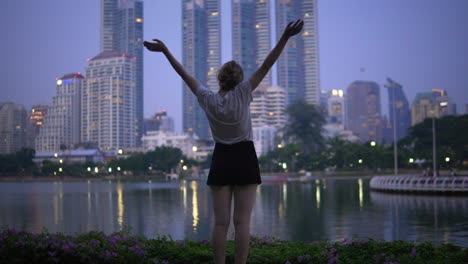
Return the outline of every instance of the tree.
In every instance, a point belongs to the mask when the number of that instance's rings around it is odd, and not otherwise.
[[[158,170],[165,172],[169,172],[177,167],[183,157],[182,151],[178,148],[162,146],[163,147],[157,147],[154,151],[147,153],[147,161],[154,167]]]
[[[453,166],[460,167],[463,165],[463,161],[468,157],[468,138],[464,131],[468,131],[468,115],[464,115],[460,116],[447,116],[435,119],[436,141],[437,155],[436,159],[439,166],[445,163],[445,157],[449,157],[450,162]],[[428,118],[422,122],[410,128],[410,132],[408,136],[400,141],[405,144],[405,147],[413,150],[414,158],[432,160],[432,134],[432,119]]]
[[[31,171],[32,167],[33,169],[35,164],[34,165],[33,159],[35,155],[35,150],[33,149],[28,148],[24,148],[16,152],[16,154],[15,154],[18,165],[19,168],[24,171]]]
[[[309,104],[302,100],[293,103],[286,109],[289,116],[289,121],[285,128],[285,136],[288,141],[297,143],[301,150],[301,154],[307,156],[311,154],[319,154],[324,148],[324,138],[322,134],[323,126],[325,123],[325,119],[322,113],[313,105]]]

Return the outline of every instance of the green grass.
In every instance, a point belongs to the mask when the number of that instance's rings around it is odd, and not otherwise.
[[[34,234],[9,228],[2,228],[0,232],[0,263],[172,263],[212,263],[211,245],[209,241],[174,240],[169,237],[160,237],[153,239],[138,236],[130,235],[128,230],[108,235],[101,232],[92,232],[72,236],[59,233],[52,234],[45,230],[38,234]],[[283,241],[268,237],[262,238],[252,238],[248,263],[323,263],[328,264],[337,263],[366,263],[377,264],[384,263],[388,264],[393,263],[427,264],[436,263],[468,263],[468,249],[448,244],[436,246],[430,243],[417,244],[400,241],[389,242],[369,240],[352,240],[333,243],[323,241],[310,243]],[[227,252],[227,263],[233,263],[234,248],[233,242],[229,240]]]

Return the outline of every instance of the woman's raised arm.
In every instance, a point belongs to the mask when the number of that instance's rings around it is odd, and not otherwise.
[[[279,57],[285,46],[289,38],[293,36],[298,34],[302,29],[304,21],[299,19],[300,20],[290,22],[286,27],[281,37],[278,42],[275,46],[270,52],[262,64],[252,75],[249,79],[249,82],[253,90],[258,86],[263,79]]]
[[[188,73],[182,65],[177,60],[172,54],[167,47],[161,40],[157,39],[153,39],[153,42],[144,41],[144,45],[149,51],[156,52],[162,52],[166,57],[169,62],[174,69],[184,81],[193,93],[195,94],[200,84],[198,80]]]

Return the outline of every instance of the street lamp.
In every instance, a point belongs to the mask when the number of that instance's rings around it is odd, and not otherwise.
[[[389,89],[392,89],[392,96],[393,102],[392,107],[393,125],[392,123],[393,131],[393,135],[394,155],[394,174],[398,176],[398,169],[397,150],[397,141],[396,122],[396,101],[395,92],[396,88],[395,85],[400,85],[388,79],[392,82],[391,83],[390,85],[385,85],[383,86]]]

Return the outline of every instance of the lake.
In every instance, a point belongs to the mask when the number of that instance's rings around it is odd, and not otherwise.
[[[252,217],[251,232],[255,237],[272,236],[278,239],[309,242],[320,240],[340,241],[353,238],[381,240],[400,240],[421,242],[428,241],[436,244],[448,242],[468,248],[468,200],[466,196],[440,196],[391,194],[369,191],[369,178],[350,177],[321,179],[309,182],[265,183],[258,189],[256,203]],[[209,239],[213,221],[210,190],[203,181],[159,182],[124,182],[112,181],[66,182],[0,182],[0,224],[37,233],[45,227],[51,232],[62,232],[68,234],[82,233],[95,230],[111,233],[131,226],[131,233],[153,238],[158,236],[167,235],[175,239],[189,239],[200,240]],[[228,235],[233,239],[233,226]]]

